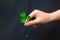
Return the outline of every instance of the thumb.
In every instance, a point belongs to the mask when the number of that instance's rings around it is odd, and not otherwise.
[[[24,26],[30,26],[36,24],[40,23],[39,22],[39,19],[38,18],[34,20],[32,20],[25,22]]]
[[[36,11],[34,11],[30,13],[29,16],[32,18],[36,17]]]

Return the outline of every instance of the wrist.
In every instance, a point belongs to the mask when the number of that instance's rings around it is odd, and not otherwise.
[[[60,20],[60,10],[50,13],[51,19],[51,21],[55,21]]]

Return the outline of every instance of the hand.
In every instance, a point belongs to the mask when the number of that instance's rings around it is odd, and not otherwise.
[[[51,17],[50,13],[47,13],[39,10],[35,10],[31,13],[30,14],[29,16],[32,18],[30,19],[35,18],[34,20],[30,20],[30,21],[27,20],[24,25],[27,26],[31,26],[36,27],[36,24],[40,24],[38,23],[42,24],[47,23],[51,21],[52,21],[51,18]]]

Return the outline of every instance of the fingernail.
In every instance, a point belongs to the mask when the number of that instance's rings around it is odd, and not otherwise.
[[[28,20],[26,20],[24,26],[28,26],[28,22],[27,24]]]
[[[26,24],[25,22],[24,26],[28,26],[27,22]]]

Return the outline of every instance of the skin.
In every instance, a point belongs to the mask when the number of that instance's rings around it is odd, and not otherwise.
[[[54,11],[56,12],[48,13],[44,12],[40,10],[37,10],[37,9],[33,11],[28,15],[32,18],[36,18],[33,20],[28,21],[27,19],[24,25],[24,26],[28,26],[37,27],[36,23],[37,24],[43,24],[51,22],[51,21],[60,20],[60,10]]]

